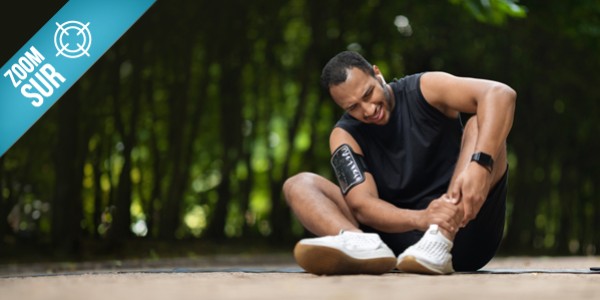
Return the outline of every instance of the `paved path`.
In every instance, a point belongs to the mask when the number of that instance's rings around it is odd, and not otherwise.
[[[320,277],[304,273],[287,257],[270,260],[264,258],[227,258],[193,261],[188,267],[183,260],[169,262],[173,267],[157,266],[138,268],[130,266],[115,268],[63,271],[50,270],[55,274],[37,273],[25,266],[7,271],[6,265],[0,273],[0,299],[28,300],[33,299],[88,300],[145,299],[279,299],[283,300],[294,299],[459,299],[463,300],[474,299],[600,299],[600,273],[588,273],[590,267],[600,267],[600,257],[538,258],[496,258],[484,268],[492,273],[458,274],[447,276],[430,276],[394,273],[377,276],[364,275]]]

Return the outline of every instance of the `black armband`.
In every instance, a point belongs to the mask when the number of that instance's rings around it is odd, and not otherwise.
[[[350,146],[346,144],[343,144],[332,153],[331,163],[340,187],[343,194],[346,195],[349,190],[355,186],[365,181],[365,172],[368,171],[364,158],[360,155],[354,152]]]

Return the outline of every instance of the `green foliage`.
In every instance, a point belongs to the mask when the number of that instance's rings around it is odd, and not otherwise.
[[[453,4],[461,6],[480,22],[498,25],[504,24],[509,17],[518,18],[522,18],[526,17],[527,11],[526,7],[518,4],[518,0],[512,1],[514,0],[448,0]]]

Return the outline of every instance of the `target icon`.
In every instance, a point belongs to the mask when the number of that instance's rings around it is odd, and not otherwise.
[[[54,38],[54,42],[57,52],[56,56],[62,55],[68,58],[77,58],[85,55],[89,57],[88,51],[91,45],[92,37],[88,28],[90,23],[89,22],[85,24],[77,21],[68,21],[61,24],[57,23],[56,24],[58,28],[55,32]]]

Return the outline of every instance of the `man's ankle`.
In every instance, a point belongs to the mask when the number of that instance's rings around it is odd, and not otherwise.
[[[451,232],[447,230],[440,227],[438,227],[439,232],[446,238],[451,241],[453,241],[456,235],[456,232]]]

